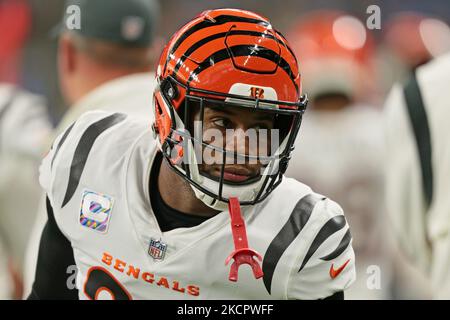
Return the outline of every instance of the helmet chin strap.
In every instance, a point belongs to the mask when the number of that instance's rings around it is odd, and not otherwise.
[[[227,209],[228,205],[226,202],[221,201],[209,196],[191,185],[191,187],[193,190],[197,198],[203,202],[206,205],[214,210],[223,211]]]
[[[223,185],[223,197],[228,199],[232,197],[237,197],[237,195],[241,195],[242,201],[247,201],[251,200],[255,197],[257,192],[262,184],[262,181],[259,181],[252,184],[243,186],[231,186],[225,183]],[[196,197],[209,207],[215,210],[221,211],[225,211],[228,207],[228,203],[212,197],[197,189],[195,186],[191,185]],[[217,182],[209,178],[204,176],[200,176],[202,185],[211,190],[218,190],[220,184]]]
[[[231,226],[235,249],[226,259],[225,264],[228,265],[231,260],[235,259],[230,268],[229,280],[235,282],[238,280],[238,273],[239,267],[243,264],[247,264],[251,266],[255,278],[258,279],[264,275],[258,260],[262,262],[262,256],[257,252],[249,247],[247,237],[245,222],[242,217],[241,213],[239,200],[235,197],[231,197],[229,200],[229,211],[231,219]]]

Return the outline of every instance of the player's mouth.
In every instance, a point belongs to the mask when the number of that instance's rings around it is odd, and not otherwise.
[[[241,183],[246,182],[255,178],[255,175],[249,170],[245,168],[239,167],[225,167],[223,176],[225,181],[235,183]],[[220,178],[220,174],[221,172],[219,168],[214,169],[214,175],[219,178]]]
[[[233,184],[238,185],[250,184],[255,182],[259,180],[261,176],[258,169],[252,170],[248,168],[240,166],[236,167],[230,166],[226,166],[224,169],[224,174],[223,179],[225,183],[233,185]],[[215,181],[220,182],[221,174],[221,166],[216,166],[212,167],[208,166],[208,167],[203,169],[209,169],[207,170],[201,170],[202,175],[211,179]]]
[[[251,175],[246,173],[239,173],[234,170],[228,169],[230,170],[225,169],[224,172],[224,179],[228,181],[237,182],[243,182],[251,178]]]

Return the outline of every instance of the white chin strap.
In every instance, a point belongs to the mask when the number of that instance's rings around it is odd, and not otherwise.
[[[240,202],[246,201],[250,201],[256,198],[258,192],[263,182],[263,179],[251,184],[240,186],[229,185],[223,182],[222,193],[222,197],[228,199],[231,197],[237,197]],[[223,211],[228,208],[228,203],[218,200],[206,194],[191,184],[191,186],[195,193],[196,197],[208,206],[216,210]],[[201,175],[202,184],[201,182],[201,186],[213,192],[218,195],[220,193],[218,192],[220,183]],[[197,172],[199,167],[195,166]]]

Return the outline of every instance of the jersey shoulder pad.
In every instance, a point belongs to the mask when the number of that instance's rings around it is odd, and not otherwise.
[[[138,135],[142,127],[136,119],[131,119],[122,113],[113,113],[102,111],[92,111],[84,114],[79,118],[55,139],[50,150],[42,162],[40,168],[39,182],[48,196],[53,208],[62,208],[70,201],[79,184],[84,172],[95,167],[99,177],[102,176],[106,177],[109,169],[113,163],[118,163]]]
[[[270,227],[277,231],[264,255],[263,266],[264,275],[263,279],[266,290],[273,296],[283,299],[318,299],[327,297],[348,287],[354,279],[354,256],[351,241],[350,231],[342,210],[338,204],[322,195],[315,193],[307,186],[293,179],[288,178],[274,191],[274,195],[265,207],[266,219],[271,219]]]
[[[352,246],[352,238],[349,226],[346,220],[342,209],[337,203],[320,195],[313,193],[300,200],[299,205],[302,201],[309,202],[312,208],[308,217],[304,217],[304,228],[299,235],[298,250],[299,254],[294,261],[288,280],[287,293],[287,299],[320,299],[328,297],[337,292],[346,290],[355,279],[355,258]]]

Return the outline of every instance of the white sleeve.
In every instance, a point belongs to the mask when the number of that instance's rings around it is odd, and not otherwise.
[[[48,197],[53,207],[55,198],[56,197],[61,197],[61,193],[64,192],[63,185],[70,169],[70,160],[79,140],[88,126],[97,120],[108,115],[109,113],[102,111],[91,111],[84,114],[60,133],[53,142],[48,152],[43,159],[39,168],[39,183]]]
[[[54,177],[54,172],[53,168],[55,159],[55,157],[62,147],[62,144],[67,137],[72,127],[69,127],[56,138],[53,143],[50,149],[43,159],[39,168],[39,181],[40,185],[53,206],[53,192],[52,188]]]
[[[356,277],[355,264],[355,257],[352,245],[352,240],[350,230],[342,211],[338,204],[328,199],[317,203],[310,220],[314,217],[314,221],[309,221],[305,227],[303,239],[306,243],[306,250],[302,250],[302,253],[293,266],[290,273],[287,291],[287,298],[303,300],[308,299],[323,299],[341,291],[344,291],[352,284]]]
[[[427,246],[425,222],[425,205],[422,193],[422,183],[421,172],[416,143],[409,118],[403,91],[401,85],[395,85],[386,101],[384,111],[384,127],[386,136],[385,169],[385,190],[386,208],[390,224],[401,247],[405,252],[423,271],[428,270],[430,260]]]
[[[79,118],[56,138],[47,154],[41,164],[40,168],[39,183],[46,193],[54,210],[55,218],[58,222],[58,208],[62,208],[67,195],[68,185],[74,161],[79,162],[84,166],[88,158],[80,160],[80,153],[84,154],[87,150],[86,158],[95,141],[96,137],[114,125],[123,121],[127,117],[124,114],[101,111],[91,111],[85,113]]]

